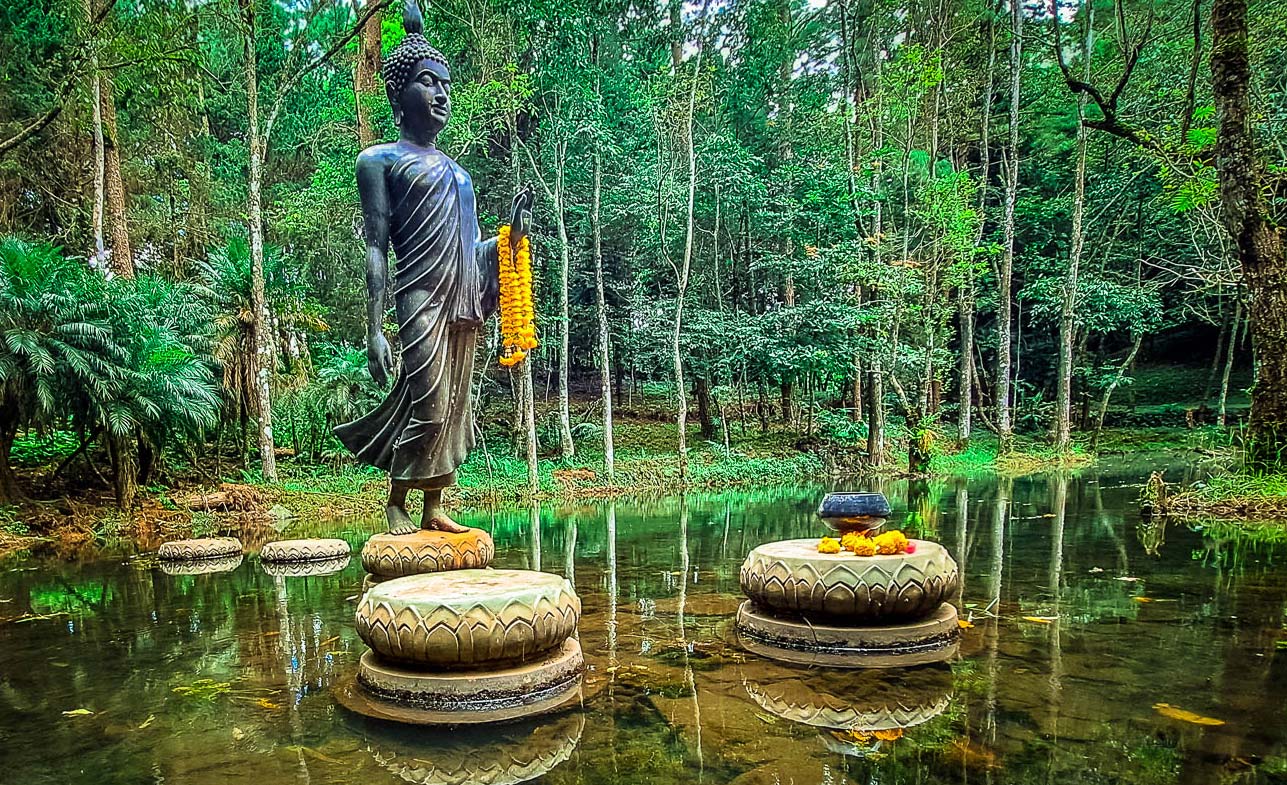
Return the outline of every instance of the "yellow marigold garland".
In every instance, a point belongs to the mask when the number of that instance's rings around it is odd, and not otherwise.
[[[502,353],[499,361],[502,366],[511,367],[526,359],[526,352],[538,346],[535,333],[532,285],[530,240],[524,235],[516,251],[511,246],[511,226],[504,225],[500,227],[497,247],[499,268]]]
[[[863,532],[853,531],[844,533],[840,540],[827,536],[823,536],[818,546],[818,553],[837,554],[847,551],[857,556],[864,556],[910,554],[915,552],[915,545],[900,530],[892,530],[887,532],[876,534],[870,531]]]

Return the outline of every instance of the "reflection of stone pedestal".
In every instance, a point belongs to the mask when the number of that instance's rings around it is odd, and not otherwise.
[[[953,688],[952,672],[944,666],[893,670],[773,678],[759,672],[742,680],[747,693],[766,712],[790,722],[817,728],[825,746],[832,751],[861,756],[879,750],[882,745],[894,742],[912,729],[941,715],[950,705]]]
[[[337,558],[287,562],[261,562],[261,567],[266,574],[276,577],[302,577],[330,575],[344,570],[350,564],[350,558],[347,554]]]
[[[956,610],[945,601],[957,591],[960,576],[955,562],[942,546],[932,542],[913,541],[914,553],[860,557],[846,551],[835,554],[818,553],[817,540],[803,539],[769,543],[752,550],[741,569],[741,585],[749,600],[738,611],[738,633],[744,645],[753,652],[790,662],[837,667],[887,667],[913,665],[944,660],[956,654],[959,636]]]
[[[232,555],[203,558],[187,561],[159,561],[159,567],[165,574],[174,576],[189,575],[217,574],[233,571],[243,562],[243,556],[240,552]]]
[[[556,575],[522,570],[460,570],[387,580],[367,590],[356,611],[357,632],[372,649],[361,657],[356,684],[339,695],[347,707],[366,715],[405,722],[463,724],[492,722],[552,711],[579,698],[583,660],[579,644],[570,638],[579,620],[580,602],[568,581]]]
[[[410,535],[376,534],[369,538],[360,553],[364,570],[379,579],[384,579],[454,570],[486,568],[494,558],[494,544],[488,533],[477,528],[461,533],[421,530]]]
[[[585,719],[581,712],[572,712],[550,719],[522,721],[496,726],[458,728],[449,733],[431,734],[369,723],[366,735],[368,748],[377,763],[403,781],[423,785],[516,785],[541,777],[569,759],[576,748],[584,729]]]
[[[327,539],[305,539],[283,540],[266,543],[260,551],[260,560],[265,563],[288,563],[331,560],[348,557],[350,553],[350,546],[345,540],[334,538]]]

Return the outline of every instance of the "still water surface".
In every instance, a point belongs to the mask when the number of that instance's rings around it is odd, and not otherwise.
[[[229,574],[168,576],[147,556],[118,551],[72,560],[52,555],[0,562],[0,783],[47,783],[301,783],[500,782],[532,777],[544,783],[1132,783],[1137,785],[1287,782],[1287,651],[1282,649],[1287,548],[1266,537],[1234,537],[1220,527],[1148,526],[1138,523],[1138,472],[1107,468],[1070,477],[978,478],[887,486],[898,527],[944,543],[963,566],[962,617],[973,617],[957,660],[943,667],[881,672],[808,671],[771,663],[740,652],[729,625],[740,599],[736,571],[747,550],[761,542],[820,534],[813,515],[822,487],[472,513],[464,521],[491,531],[498,547],[496,566],[550,570],[572,579],[585,604],[580,633],[589,668],[584,709],[551,719],[473,731],[407,730],[354,718],[336,704],[331,689],[354,671],[363,647],[351,620],[362,573],[356,558],[341,573],[320,577],[271,578],[251,556]],[[863,713],[886,711],[916,725],[891,742],[813,727],[821,708],[847,705]],[[310,534],[339,534],[358,548],[377,523],[306,524]]]

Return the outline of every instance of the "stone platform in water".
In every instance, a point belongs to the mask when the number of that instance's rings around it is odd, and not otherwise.
[[[341,687],[337,695],[344,706],[367,716],[417,724],[473,724],[503,721],[552,711],[580,701],[584,660],[575,633],[582,605],[567,579],[548,573],[520,570],[469,569],[383,580],[365,592],[355,614],[358,633],[371,649],[362,656],[355,682]]]
[[[459,570],[387,580],[366,591],[355,612],[358,634],[384,660],[433,668],[471,668],[526,660],[559,646],[575,631],[582,605],[567,579],[553,574],[524,570]]]
[[[369,538],[361,552],[363,568],[372,575],[382,578],[390,578],[465,569],[480,569],[489,566],[495,554],[494,542],[488,533],[479,529],[470,529],[462,533],[452,533],[433,530],[421,530],[409,535],[376,534]]]
[[[569,638],[560,647],[538,659],[507,667],[453,671],[428,671],[385,662],[369,651],[361,657],[355,683],[341,687],[338,696],[341,703],[351,710],[370,717],[414,724],[482,724],[508,721],[551,712],[580,703],[584,662],[580,644]]]
[[[913,539],[914,553],[868,556],[857,556],[845,550],[837,554],[819,553],[817,539],[799,539],[767,543],[752,550],[741,567],[740,580],[743,592],[760,608],[777,613],[802,615],[812,620],[831,619],[844,624],[879,624],[923,618],[937,611],[942,603],[953,597],[959,588],[959,571],[956,563],[941,544]]]
[[[243,548],[240,541],[232,537],[215,537],[172,541],[164,543],[158,548],[157,557],[163,561],[188,561],[236,556],[241,556]]]
[[[240,553],[230,555],[181,561],[177,560],[169,561],[160,561],[158,565],[160,570],[166,574],[175,576],[216,574],[230,572],[234,570],[242,564],[244,556]]]
[[[928,618],[914,621],[886,623],[875,626],[842,626],[795,617],[776,616],[747,601],[738,609],[737,632],[740,643],[750,652],[781,661],[804,665],[843,668],[869,668],[904,667],[945,661],[957,654],[960,633],[956,608],[945,602]]]
[[[350,563],[350,556],[346,555],[336,558],[312,560],[308,561],[276,562],[267,562],[261,561],[261,567],[266,574],[275,577],[305,577],[330,575],[344,570]]]
[[[349,556],[351,548],[344,539],[332,538],[330,539],[300,539],[273,541],[265,544],[260,551],[260,561],[267,563],[279,563],[330,560]]]

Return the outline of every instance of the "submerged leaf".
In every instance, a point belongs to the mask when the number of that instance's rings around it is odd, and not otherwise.
[[[1021,618],[1027,622],[1039,624],[1051,624],[1057,616],[1052,618],[1031,616],[1025,616]]]
[[[1167,718],[1198,725],[1207,726],[1218,726],[1226,724],[1224,720],[1203,716],[1190,711],[1179,708],[1166,703],[1158,703],[1153,706],[1155,711]]]
[[[94,714],[94,712],[85,708],[77,708],[79,709],[70,710],[62,712],[63,716],[67,716],[71,717],[78,716],[90,716]]]

